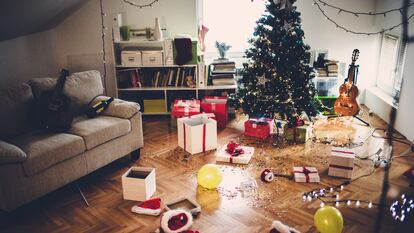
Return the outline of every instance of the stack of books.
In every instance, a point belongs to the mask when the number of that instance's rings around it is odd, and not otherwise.
[[[318,75],[318,77],[337,77],[338,75],[338,61],[330,60],[325,60],[323,68],[316,68],[316,71]]]
[[[209,84],[212,85],[216,86],[221,85],[235,85],[235,75],[236,71],[235,62],[230,60],[225,59],[227,60],[216,60],[212,63],[211,63],[210,67]]]

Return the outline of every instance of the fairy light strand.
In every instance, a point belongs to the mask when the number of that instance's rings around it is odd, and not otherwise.
[[[405,21],[400,22],[400,23],[385,29],[379,30],[381,31],[369,32],[360,32],[349,29],[337,23],[332,18],[328,16],[326,12],[322,9],[321,4],[320,4],[315,0],[313,0],[313,5],[315,5],[327,20],[334,24],[336,27],[337,28],[341,29],[348,33],[350,33],[358,35],[368,35],[366,36],[381,34],[388,31],[392,31],[392,30],[405,24],[409,24],[409,21],[414,17],[414,13],[409,16]]]
[[[393,12],[397,12],[402,13],[403,9],[402,7],[400,8],[396,8],[385,11],[379,12],[363,12],[353,11],[338,7],[328,3],[322,0],[317,0],[324,6],[326,6],[334,9],[338,11],[338,13],[343,13],[341,12],[348,13],[354,15],[358,17],[360,15],[368,15],[372,16],[381,15],[385,16],[388,14]],[[414,2],[412,2],[408,4],[408,7],[414,5]]]
[[[146,4],[138,4],[129,0],[121,0],[124,2],[130,5],[141,9],[144,8],[149,7],[153,7],[154,4],[158,3],[159,0],[154,0],[150,3]]]

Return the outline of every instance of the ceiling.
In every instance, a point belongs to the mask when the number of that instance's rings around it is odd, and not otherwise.
[[[0,0],[0,41],[2,41],[30,34],[50,29],[56,26],[88,0]]]

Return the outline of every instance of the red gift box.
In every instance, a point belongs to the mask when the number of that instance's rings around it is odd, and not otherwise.
[[[171,113],[172,116],[176,118],[180,118],[182,117],[195,115],[200,113],[200,101],[198,100],[175,100]]]
[[[245,129],[244,135],[245,134],[246,136],[257,137],[255,138],[265,139],[270,135],[273,130],[273,120],[269,118],[252,118],[250,119],[244,123]]]
[[[227,97],[223,96],[205,96],[202,101],[201,103],[201,107],[204,112],[209,113],[214,113],[216,118],[218,128],[225,128],[228,120],[228,118]]]

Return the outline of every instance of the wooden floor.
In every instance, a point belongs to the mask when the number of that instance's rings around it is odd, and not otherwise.
[[[317,232],[313,222],[313,216],[321,202],[302,202],[302,193],[322,186],[337,185],[344,181],[327,176],[327,156],[330,151],[330,145],[314,142],[298,145],[292,145],[281,149],[271,146],[270,142],[265,143],[247,138],[242,136],[241,123],[236,120],[225,129],[220,131],[218,136],[220,147],[232,138],[246,145],[253,145],[256,149],[255,156],[247,166],[230,165],[223,163],[219,164],[224,176],[223,182],[217,191],[207,191],[197,187],[195,173],[204,163],[215,163],[214,152],[187,157],[183,151],[177,148],[177,139],[176,130],[169,127],[168,118],[146,118],[144,122],[144,130],[145,146],[141,153],[141,159],[134,164],[116,162],[83,178],[79,182],[89,201],[91,207],[86,207],[76,190],[75,185],[69,185],[47,195],[13,212],[1,214],[0,232],[153,232],[159,225],[159,217],[137,215],[129,211],[135,202],[122,200],[121,175],[132,165],[156,167],[157,180],[157,196],[161,197],[164,202],[183,197],[195,198],[202,207],[202,212],[195,220],[193,228],[201,233],[215,233],[219,232],[236,233],[268,232],[272,220],[280,220],[296,228],[302,232]],[[264,168],[270,168],[279,173],[289,173],[294,165],[301,166],[315,166],[320,170],[321,184],[303,184],[284,178],[278,178],[270,184],[262,183],[258,177]],[[344,218],[344,232],[360,233],[373,231],[373,226],[378,208],[349,207],[339,206]],[[371,176],[360,179],[345,188],[341,196],[345,198],[378,201],[382,183],[383,169],[377,169]],[[389,203],[404,192],[414,194],[414,189],[409,187],[409,183],[401,174],[414,164],[412,152],[409,156],[395,159],[390,172],[391,187],[388,199]],[[414,232],[414,217],[402,224],[393,221],[387,209],[381,232]],[[258,181],[258,193],[252,196],[243,196],[236,190],[240,182],[252,178]],[[371,169],[371,161],[357,161],[355,177],[369,173]],[[370,138],[364,146],[359,149],[363,152],[374,151],[383,143],[381,139]],[[356,120],[357,136],[355,140],[363,141],[370,131],[369,127],[364,127]],[[395,143],[395,155],[407,149],[407,145]],[[374,119],[374,127],[385,127],[383,123]]]

